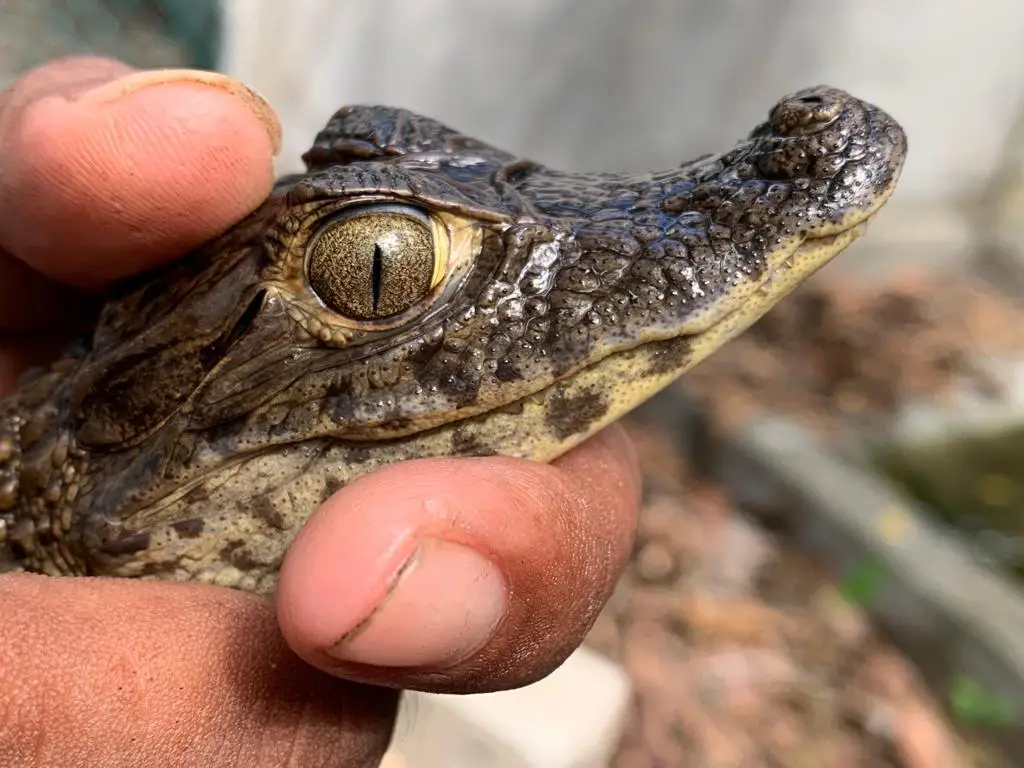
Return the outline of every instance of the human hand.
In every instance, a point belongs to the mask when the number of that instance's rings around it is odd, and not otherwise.
[[[579,643],[608,596],[632,545],[640,478],[628,439],[613,427],[549,466],[502,458],[425,460],[389,467],[349,485],[323,504],[297,538],[282,567],[276,602],[211,586],[104,579],[56,579],[20,574],[0,575],[0,725],[7,765],[339,765],[376,765],[390,737],[399,687],[463,693],[524,685],[552,671]],[[0,97],[0,395],[10,392],[21,370],[54,354],[90,295],[124,276],[170,261],[239,220],[262,201],[273,183],[272,156],[278,143],[277,119],[258,97],[226,78],[140,73],[107,59],[57,61],[29,74]]]

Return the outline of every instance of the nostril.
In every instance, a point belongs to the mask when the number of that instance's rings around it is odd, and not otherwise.
[[[794,94],[776,106],[770,116],[772,128],[780,135],[790,136],[817,131],[837,118],[843,111],[847,103],[842,94],[831,89],[810,89]]]

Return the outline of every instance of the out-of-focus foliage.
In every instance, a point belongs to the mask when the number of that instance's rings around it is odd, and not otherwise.
[[[182,66],[212,68],[216,65],[220,35],[221,13],[218,0],[0,0],[0,88],[26,70],[58,56],[93,53],[111,56],[138,67]]]

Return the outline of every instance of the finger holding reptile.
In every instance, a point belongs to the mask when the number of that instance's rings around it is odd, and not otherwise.
[[[328,677],[298,660],[283,638],[339,675],[337,659],[325,653],[346,631],[324,640],[324,621],[352,621],[341,611],[379,588],[383,577],[346,560],[345,551],[394,550],[394,542],[436,524],[438,492],[455,497],[465,517],[477,520],[480,537],[530,553],[507,566],[520,588],[510,596],[479,578],[465,558],[433,558],[395,594],[411,604],[365,627],[362,644],[342,643],[341,656],[360,654],[362,677],[401,683],[402,666],[433,654],[453,675],[434,686],[490,689],[540,675],[554,667],[579,639],[628,550],[635,522],[637,483],[635,460],[620,431],[612,428],[551,466],[494,458],[432,462],[428,472],[398,467],[344,490],[324,502],[301,552],[289,558],[290,580],[279,591],[281,622],[271,600],[215,586],[107,578],[55,579],[17,572],[0,576],[0,666],[4,671],[3,701],[19,703],[0,712],[7,765],[111,764],[131,754],[142,764],[176,764],[185,752],[198,764],[278,764],[285,753],[304,765],[375,764],[391,730],[397,694]],[[113,61],[80,59],[56,62],[32,73],[0,99],[0,388],[9,395],[21,371],[63,347],[97,296],[126,277],[165,265],[244,218],[272,192],[276,117],[239,83],[194,74],[136,73]],[[520,666],[509,660],[499,670],[460,670],[457,657],[465,646],[467,609],[495,602],[560,601],[564,615],[538,632],[522,625],[514,648],[529,634],[532,655]],[[431,579],[453,592],[453,616],[441,617]],[[314,594],[316,611],[287,611],[306,593]],[[510,647],[511,623],[490,641]],[[477,630],[487,640],[487,619]]]
[[[57,575],[127,576],[156,581],[195,581],[276,595],[282,630],[303,659],[352,679],[441,690],[483,690],[528,682],[555,667],[578,643],[609,593],[630,545],[639,480],[621,436],[599,432],[755,321],[798,283],[854,241],[891,194],[905,156],[905,136],[887,114],[836,89],[816,88],[783,99],[745,141],[725,153],[652,174],[566,174],[520,159],[404,110],[356,106],[338,112],[306,155],[308,173],[280,180],[254,213],[178,262],[117,289],[90,337],[0,405],[6,495],[0,503],[8,567]],[[30,212],[9,195],[0,240],[15,257],[51,276],[92,287],[134,270],[116,266],[93,274],[87,258],[73,268],[24,223]],[[137,238],[145,229],[113,205],[99,234],[109,238],[112,225]],[[165,263],[177,253],[162,242],[134,268]],[[17,162],[0,189],[17,188]]]

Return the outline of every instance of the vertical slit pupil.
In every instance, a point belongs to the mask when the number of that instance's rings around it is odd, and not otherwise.
[[[371,276],[371,283],[373,306],[374,313],[377,313],[381,296],[382,290],[383,253],[379,244],[375,244],[373,256]]]

